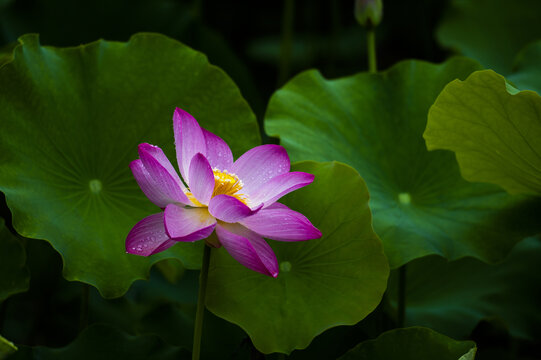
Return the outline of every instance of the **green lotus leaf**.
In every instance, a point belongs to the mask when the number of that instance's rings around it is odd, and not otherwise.
[[[373,340],[362,342],[343,356],[338,360],[393,360],[397,359],[406,360],[474,360],[477,347],[473,341],[458,341],[448,337],[428,328],[420,327],[411,327],[392,330],[382,334],[377,338]]]
[[[532,91],[518,91],[509,88],[504,78],[491,70],[474,72],[464,81],[455,80],[445,87],[429,111],[427,127],[424,135],[428,149],[445,149],[454,151],[463,176],[467,180],[498,184],[511,194],[522,194],[541,195],[541,129],[541,96]]]
[[[276,279],[252,271],[238,264],[223,248],[212,250],[206,304],[209,310],[217,315],[242,327],[248,334],[259,351],[266,353],[276,352],[289,353],[293,350],[305,348],[315,336],[329,328],[345,324],[350,325],[359,322],[377,306],[385,290],[389,269],[380,241],[372,228],[366,185],[356,171],[349,166],[335,162],[329,163],[304,162],[293,165],[293,170],[315,174],[314,183],[285,197],[283,203],[291,208],[304,214],[323,234],[323,238],[302,242],[281,242],[269,240],[280,265],[280,273]]]
[[[18,349],[14,344],[0,335],[0,360],[3,360],[8,358],[11,354],[15,353]]]
[[[517,244],[504,263],[493,265],[486,264],[470,257],[451,262],[437,256],[431,256],[413,261],[407,266],[406,281],[406,325],[416,324],[429,327],[454,337],[461,338],[468,336],[481,319],[496,318],[502,320],[508,328],[511,335],[518,338],[538,340],[541,332],[541,315],[538,310],[541,297],[537,284],[541,283],[541,274],[536,269],[541,260],[541,241],[537,238],[528,238]],[[393,272],[389,282],[389,297],[396,308],[398,274]]]
[[[74,342],[63,348],[32,347],[20,346],[18,352],[9,360],[70,360],[74,359],[87,360],[101,359],[132,360],[167,360],[190,359],[191,355],[189,351],[183,348],[175,347],[167,344],[156,336],[151,335],[139,336],[131,336],[109,326],[103,325],[92,325],[83,331]]]
[[[28,269],[26,266],[26,254],[24,248],[17,238],[13,235],[5,225],[4,220],[0,217],[0,303],[11,295],[28,290],[30,277]]]
[[[524,48],[516,57],[514,67],[514,72],[506,78],[521,90],[533,90],[541,95],[541,41],[538,41]]]
[[[449,259],[472,256],[491,262],[503,259],[517,241],[532,233],[527,225],[540,227],[533,215],[540,206],[508,195],[495,186],[486,184],[473,184],[463,180],[453,154],[449,152],[428,152],[422,136],[429,108],[447,83],[456,78],[464,78],[479,67],[477,63],[463,58],[455,58],[439,65],[416,61],[401,62],[386,72],[375,74],[363,73],[335,80],[326,80],[318,71],[308,71],[296,77],[272,96],[266,115],[266,130],[272,136],[278,136],[294,161],[306,159],[342,161],[352,165],[366,181],[371,197],[370,205],[373,213],[375,230],[382,240],[392,269],[414,259],[430,254],[438,254]]]
[[[144,141],[162,147],[171,160],[175,159],[173,145],[172,116],[175,106],[184,108],[196,117],[202,126],[224,138],[237,156],[261,142],[255,117],[236,86],[224,72],[208,63],[205,56],[173,40],[159,34],[137,34],[126,43],[100,41],[73,48],[40,47],[37,36],[31,35],[22,37],[11,62],[0,68],[0,145],[0,187],[13,214],[13,226],[23,236],[48,240],[63,257],[65,277],[69,280],[78,280],[96,286],[105,297],[121,296],[134,280],[147,277],[150,265],[164,258],[178,258],[188,268],[199,268],[202,243],[177,245],[162,254],[146,258],[126,254],[124,246],[125,237],[133,225],[145,216],[161,211],[147,200],[137,185],[128,166],[130,161],[137,158],[137,145]]]
[[[538,25],[541,21],[541,2],[534,0],[516,0],[511,2],[504,0],[452,0],[445,16],[436,33],[437,38],[442,45],[457,50],[462,54],[480,61],[484,66],[506,74],[511,71],[515,55],[527,44],[541,38],[541,29]]]

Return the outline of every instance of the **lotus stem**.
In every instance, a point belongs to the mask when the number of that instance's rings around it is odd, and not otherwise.
[[[200,356],[201,341],[203,321],[205,305],[206,292],[210,259],[211,249],[207,244],[204,247],[202,266],[200,276],[198,298],[195,322],[194,329],[194,335],[192,356],[192,360],[199,360]]]
[[[369,68],[369,72],[372,73],[376,73],[377,71],[376,51],[375,34],[375,27],[372,27],[367,30],[367,51]]]

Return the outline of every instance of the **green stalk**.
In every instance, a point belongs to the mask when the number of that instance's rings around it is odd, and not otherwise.
[[[194,329],[193,349],[192,354],[192,360],[199,360],[200,356],[201,339],[205,304],[206,292],[210,259],[211,249],[208,245],[204,245],[204,251],[202,265],[200,276],[198,299],[195,322]]]
[[[376,73],[377,71],[376,53],[375,32],[375,27],[370,27],[367,31],[367,51],[369,68],[369,72],[372,73]]]
[[[398,296],[398,327],[400,328],[404,327],[405,323],[406,298],[406,265],[402,265],[399,269]]]

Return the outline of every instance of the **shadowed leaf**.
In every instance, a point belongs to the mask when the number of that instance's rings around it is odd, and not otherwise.
[[[363,342],[338,359],[341,360],[393,360],[397,359],[406,360],[474,360],[477,346],[471,341],[458,341],[438,333],[428,328],[418,327],[410,327],[412,328],[395,329],[382,334],[377,339]]]
[[[541,2],[534,0],[516,0],[511,2],[504,0],[452,0],[445,16],[438,29],[436,35],[440,43],[478,61],[484,66],[506,74],[510,72],[513,64],[513,59],[520,49],[529,43],[541,38],[541,29],[538,25],[541,20]]]
[[[406,324],[427,326],[456,338],[463,338],[469,335],[480,320],[490,318],[497,318],[505,323],[511,335],[518,338],[537,340],[541,330],[541,315],[538,310],[538,305],[541,301],[541,294],[537,285],[541,282],[541,274],[534,270],[541,261],[541,241],[537,238],[527,238],[519,243],[503,263],[495,265],[485,264],[475,259],[469,258],[448,262],[437,255],[416,260],[407,265],[406,296],[407,301]],[[392,302],[396,306],[398,276],[393,272],[389,282],[389,296]]]

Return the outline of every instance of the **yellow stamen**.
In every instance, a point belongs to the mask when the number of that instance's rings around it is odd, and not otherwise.
[[[212,196],[223,194],[228,195],[233,195],[243,187],[243,183],[235,174],[231,174],[226,171],[228,170],[221,171],[217,169],[213,169],[215,184],[214,191]]]
[[[245,204],[247,203],[247,199],[245,195],[237,193],[242,189],[244,185],[242,181],[238,177],[236,174],[230,173],[226,170],[221,171],[215,167],[213,170],[215,182],[215,185],[212,197],[222,194],[232,196],[236,198]]]
[[[213,192],[212,197],[219,195],[227,195],[232,196],[236,198],[245,204],[247,204],[247,199],[246,195],[241,194],[237,193],[243,188],[243,182],[239,179],[237,175],[230,173],[226,170],[222,171],[214,167],[213,172],[214,176],[215,184]],[[191,192],[187,192],[186,194],[189,200],[193,202],[195,206],[201,207],[205,206],[196,199]]]

